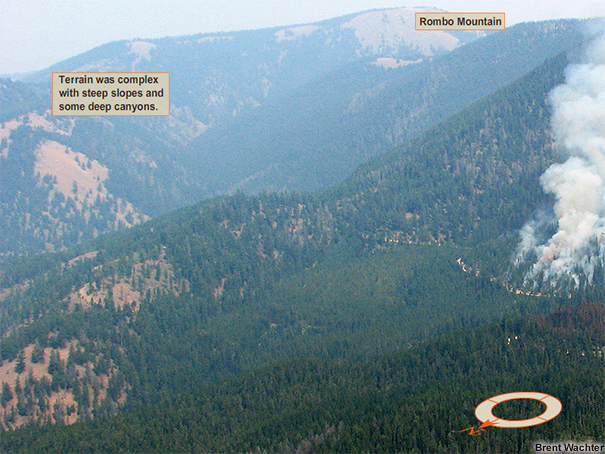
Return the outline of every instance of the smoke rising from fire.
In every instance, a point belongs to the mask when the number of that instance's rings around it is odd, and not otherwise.
[[[601,33],[589,46],[581,63],[567,67],[565,83],[552,90],[549,97],[553,110],[551,125],[556,146],[569,157],[565,163],[551,165],[539,179],[544,191],[555,196],[554,218],[544,217],[526,224],[522,231],[517,257],[517,264],[533,258],[534,262],[526,275],[526,280],[554,284],[563,280],[570,280],[577,288],[583,279],[592,284],[598,269],[602,270],[605,262],[605,34]],[[557,232],[546,237],[542,236],[549,227]]]

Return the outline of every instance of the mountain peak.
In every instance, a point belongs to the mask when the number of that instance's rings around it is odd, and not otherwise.
[[[460,39],[452,34],[444,31],[433,31],[429,33],[415,31],[415,13],[429,11],[434,12],[441,11],[435,8],[417,7],[404,7],[400,8],[375,10],[360,13],[342,25],[340,29],[352,29],[360,43],[362,47],[358,54],[365,56],[372,55],[395,55],[403,47],[410,47],[425,56],[431,56],[437,53],[443,53],[452,50],[459,45]]]
[[[415,30],[415,12],[438,12],[442,10],[431,7],[401,7],[397,8],[370,10],[349,15],[336,19],[316,23],[292,26],[281,28],[273,34],[278,43],[285,41],[292,41],[319,33],[323,33],[329,36],[339,33],[352,31],[360,47],[357,52],[357,56],[366,56],[389,57],[404,53],[414,52],[422,56],[430,56],[451,51],[465,41],[461,37],[468,34],[469,39],[484,35],[470,32],[465,32],[456,34],[443,31],[419,32]]]

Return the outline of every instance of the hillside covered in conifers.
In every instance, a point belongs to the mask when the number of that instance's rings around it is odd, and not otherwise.
[[[599,303],[563,308],[547,315],[518,319],[509,319],[443,335],[416,347],[361,361],[327,359],[315,357],[280,362],[198,390],[112,418],[65,426],[20,429],[3,437],[0,446],[6,452],[388,452],[436,452],[531,453],[534,441],[576,440],[581,441],[602,440],[605,435],[603,387],[604,376],[605,316],[603,305]],[[558,417],[544,424],[516,430],[489,427],[474,437],[467,430],[480,426],[474,415],[474,407],[489,397],[502,393],[536,389],[560,398],[564,410]],[[542,413],[545,407],[536,401],[518,400],[501,403],[493,412],[502,419],[530,419]]]
[[[341,182],[361,163],[402,144],[478,100],[493,93],[560,53],[582,42],[582,21],[568,20],[520,24],[498,33],[455,32],[416,33],[413,29],[414,8],[397,9],[370,11],[317,24],[221,34],[113,42],[52,66],[51,71],[166,71],[171,73],[171,116],[163,118],[91,117],[52,117],[50,110],[50,71],[46,70],[19,81],[0,80],[0,212],[0,262],[14,256],[61,250],[107,232],[123,229],[206,198],[237,192],[316,191]]]
[[[6,451],[199,451],[284,451],[524,452],[537,437],[582,439],[603,437],[602,402],[602,288],[540,292],[524,286],[511,260],[518,241],[518,229],[548,200],[539,186],[539,176],[556,159],[549,130],[548,92],[562,81],[568,57],[563,52],[522,77],[395,149],[362,165],[342,183],[318,193],[238,193],[202,201],[121,232],[104,235],[61,252],[14,259],[0,266],[0,333],[0,425],[11,432],[0,442]],[[549,424],[513,432],[491,429],[479,437],[451,433],[475,425],[473,407],[492,395],[528,389],[560,395],[567,412]],[[537,412],[538,408],[503,407],[503,412]]]

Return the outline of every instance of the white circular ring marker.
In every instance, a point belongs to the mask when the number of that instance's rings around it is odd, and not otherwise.
[[[495,396],[488,399],[477,406],[475,412],[476,417],[484,423],[488,420],[494,427],[509,428],[515,428],[528,427],[544,423],[556,417],[562,411],[562,404],[558,399],[550,395],[536,392],[514,392]],[[521,420],[507,420],[498,418],[493,415],[492,411],[495,406],[506,401],[516,399],[531,399],[543,402],[546,406],[546,410],[540,415],[531,419]]]

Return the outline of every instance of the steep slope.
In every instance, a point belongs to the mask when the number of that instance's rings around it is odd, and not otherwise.
[[[311,359],[281,363],[153,406],[149,406],[112,419],[61,427],[20,430],[4,435],[0,442],[3,450],[13,452],[60,452],[68,451],[105,452],[404,452],[533,452],[532,443],[538,441],[586,441],[602,439],[605,434],[603,419],[603,378],[604,313],[602,303],[566,308],[539,318],[504,321],[448,334],[414,348],[360,362]],[[493,395],[520,391],[537,391],[555,396],[562,402],[563,412],[553,420],[541,425],[515,430],[490,427],[472,437],[464,430],[479,424],[474,415],[474,406]],[[543,412],[543,406],[534,401],[521,400],[501,404],[493,411],[501,418],[514,420],[531,418]]]
[[[476,35],[410,32],[413,8],[363,13],[308,26],[203,36],[171,38],[149,42],[112,43],[55,66],[52,70],[167,70],[172,72],[172,115],[168,118],[51,118],[47,108],[50,97],[46,89],[28,84],[7,82],[0,87],[0,96],[9,110],[3,113],[1,170],[3,195],[1,225],[4,241],[0,247],[0,257],[62,248],[113,229],[129,225],[213,195],[230,193],[241,187],[249,191],[322,188],[345,177],[360,162],[403,141],[535,67],[547,57],[580,41],[578,23],[566,21],[519,26],[474,42],[447,58],[442,55]],[[67,149],[68,165],[74,169],[84,161],[103,171],[103,175],[85,175],[78,171],[62,174],[43,165],[43,172],[37,172],[50,142],[53,149]],[[85,194],[72,193],[73,183],[85,188],[90,178],[100,178],[102,187]]]
[[[11,398],[5,402],[4,421],[9,428],[33,421],[56,421],[74,413],[80,418],[115,414],[121,406],[153,402],[162,397],[193,390],[215,379],[282,359],[314,354],[325,357],[362,357],[416,343],[460,324],[513,314],[521,315],[549,310],[561,301],[552,296],[524,293],[504,280],[517,230],[543,199],[536,178],[553,159],[545,95],[561,79],[567,58],[559,56],[507,87],[398,149],[365,165],[336,189],[321,195],[241,194],[209,200],[63,253],[16,261],[2,267],[1,360],[4,371],[21,371],[6,382],[12,397],[25,382],[41,396],[38,402]],[[44,352],[45,371],[29,379],[30,358],[37,343]],[[50,411],[49,403],[63,392],[69,397]],[[52,374],[50,368],[51,353],[55,359]]]
[[[389,58],[402,61],[414,61],[445,53],[482,35],[475,32],[457,32],[415,33],[414,28],[414,14],[419,8],[397,8],[385,10],[368,11],[313,24],[216,34],[204,34],[148,40],[123,41],[107,44],[53,66],[33,76],[33,80],[46,82],[50,71],[169,71],[174,89],[170,100],[178,107],[189,106],[197,119],[207,125],[212,125],[265,102],[267,98],[286,93],[297,87],[358,58]]]
[[[460,244],[474,244],[514,232],[546,198],[539,187],[539,176],[555,158],[550,135],[550,115],[547,99],[549,91],[561,81],[567,58],[563,53],[497,93],[473,105],[460,114],[412,140],[399,149],[385,154],[358,168],[351,177],[331,191],[335,198],[348,202],[343,210],[360,233],[376,240],[385,234],[393,235],[401,241],[422,242],[454,241]]]
[[[210,130],[189,145],[191,161],[200,163],[200,172],[209,187],[223,190],[244,189],[253,191],[294,189],[314,190],[334,184],[347,176],[362,162],[380,153],[398,146],[465,107],[527,73],[553,56],[577,44],[581,38],[577,21],[520,24],[502,33],[497,33],[457,48],[447,55],[425,62],[389,70],[389,77],[372,63],[362,60],[349,65],[295,91],[259,107],[254,115],[238,117],[230,124]]]
[[[5,82],[0,87],[0,119],[7,124],[1,128],[2,150],[2,238],[0,256],[58,249],[122,226],[128,226],[187,203],[192,203],[218,190],[189,169],[200,157],[188,157],[180,151],[192,139],[239,113],[252,110],[277,94],[283,94],[358,58],[397,58],[418,60],[445,52],[480,35],[472,33],[418,35],[410,32],[413,23],[414,9],[402,9],[366,12],[317,24],[231,33],[111,43],[56,65],[26,79],[39,85]],[[172,75],[172,116],[167,119],[80,118],[70,119],[52,118],[49,113],[50,94],[48,89],[51,71],[169,71]],[[71,179],[66,185],[82,184],[81,177],[70,172],[37,172],[37,160],[45,160],[48,140],[52,149],[67,147],[71,155],[94,162],[105,169],[101,200],[91,193],[86,201],[69,191],[59,191],[61,200],[55,201],[56,187],[48,184],[53,179]],[[72,157],[67,164],[72,167],[79,164]],[[24,143],[23,136],[32,138]]]

